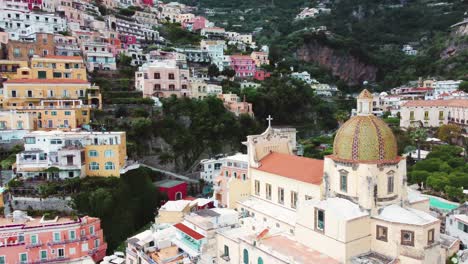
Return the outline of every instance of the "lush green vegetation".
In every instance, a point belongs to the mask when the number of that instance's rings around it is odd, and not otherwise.
[[[314,90],[309,87],[308,85],[301,81],[286,77],[274,76],[265,80],[260,87],[255,89],[251,88],[247,88],[240,92],[241,96],[245,96],[247,101],[253,103],[255,115],[258,120],[263,120],[269,115],[273,116],[276,125],[307,125],[326,130],[332,129],[336,128],[337,122],[333,114],[337,109],[314,94]]]
[[[193,45],[199,45],[201,38],[200,34],[195,33],[182,29],[180,24],[176,23],[166,23],[161,26],[158,29],[160,36],[164,37],[168,41],[174,46],[178,47],[182,46]]]
[[[0,164],[1,169],[6,170],[12,169],[11,168],[11,167],[16,161],[16,154],[24,150],[24,147],[21,145],[16,145],[9,151],[10,153],[10,155],[1,161]]]
[[[273,0],[249,1],[207,0],[203,1],[191,0],[183,0],[185,4],[198,6],[200,11],[204,8],[214,8],[217,14],[209,18],[231,31],[250,32],[262,28],[256,36],[257,43],[261,45],[266,44],[270,46],[270,58],[273,63],[278,63],[279,70],[288,71],[292,65],[299,71],[306,70],[311,71],[313,76],[323,82],[336,82],[341,89],[347,89],[346,85],[340,82],[327,71],[315,64],[298,62],[295,57],[295,52],[302,44],[314,40],[341,52],[355,56],[363,62],[378,67],[377,84],[374,89],[383,90],[399,85],[422,76],[438,76],[449,79],[466,78],[468,51],[460,49],[456,55],[442,60],[441,55],[448,46],[453,45],[461,47],[466,46],[467,38],[457,38],[449,35],[450,26],[462,20],[468,5],[467,1],[452,1],[447,4],[434,5],[437,1],[414,0],[408,1],[386,0],[382,1],[366,0],[355,0],[333,1],[326,6],[332,10],[329,15],[323,14],[317,17],[298,21],[294,19],[302,7],[312,7],[317,5],[318,1],[305,1],[299,0],[283,1]],[[405,56],[401,50],[402,46],[410,42],[420,53],[416,56]],[[311,29],[326,26],[332,35],[313,34]]]
[[[429,154],[425,160],[419,161],[408,169],[408,178],[411,183],[423,184],[428,189],[436,194],[447,198],[451,200],[462,202],[468,198],[463,193],[463,189],[468,189],[468,162],[460,155],[463,149],[457,146],[445,145],[434,146],[433,151]]]
[[[73,199],[73,205],[79,214],[85,214],[100,218],[105,237],[108,244],[108,252],[113,252],[117,246],[135,232],[155,219],[156,208],[160,205],[160,202],[167,199],[163,194],[158,192],[151,180],[153,173],[149,170],[141,167],[140,169],[131,171],[123,175],[119,178],[109,177],[111,178],[90,177],[80,180],[76,180],[70,188]]]
[[[333,153],[333,143],[334,137],[330,136],[316,136],[318,137],[314,137],[304,140],[303,140],[299,142],[303,145],[304,151],[304,156],[307,157],[318,159],[323,159],[325,155],[329,155]]]
[[[239,151],[241,147],[241,142],[245,139],[247,135],[257,133],[262,130],[260,124],[247,115],[242,115],[237,118],[230,112],[226,110],[221,100],[214,97],[209,97],[204,100],[188,99],[189,98],[178,99],[172,97],[163,101],[163,108],[161,118],[153,123],[153,135],[163,138],[172,148],[172,152],[162,152],[162,160],[168,162],[175,162],[180,168],[186,168],[196,161],[202,153],[211,154],[217,154],[222,152]]]

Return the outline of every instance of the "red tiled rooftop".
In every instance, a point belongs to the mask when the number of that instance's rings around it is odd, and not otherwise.
[[[264,157],[260,162],[260,167],[256,169],[258,170],[304,182],[318,185],[322,184],[324,161],[320,160],[285,154],[273,152]]]
[[[465,108],[468,107],[468,99],[453,99],[449,100],[414,100],[406,102],[403,106],[410,107],[433,107],[440,106],[445,107],[443,106],[450,107],[448,106],[457,107],[461,107]]]
[[[12,83],[10,84],[19,83],[36,83],[43,84],[41,83],[48,84],[58,84],[62,83],[67,84],[86,84],[90,83],[86,80],[74,79],[11,79],[4,82],[7,84]]]
[[[173,226],[175,227],[181,231],[194,239],[199,240],[204,238],[204,236],[199,233],[195,231],[189,227],[181,223],[178,223]]]

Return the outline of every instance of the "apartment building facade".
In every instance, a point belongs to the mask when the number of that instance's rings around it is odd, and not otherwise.
[[[27,60],[34,55],[46,56],[49,55],[55,55],[55,48],[54,35],[47,33],[35,33],[35,39],[27,40],[10,40],[6,45],[6,58],[9,60]]]
[[[36,131],[28,133],[24,136],[25,150],[17,155],[16,160],[16,174],[20,177],[42,179],[60,179],[89,176],[107,177],[112,176],[119,177],[121,171],[126,165],[126,136],[125,132],[68,132],[56,130],[54,131]]]
[[[80,218],[58,217],[49,221],[45,217],[39,218],[34,218],[27,216],[25,212],[19,211],[14,211],[12,216],[0,218],[1,225],[0,230],[1,243],[0,250],[0,263],[67,263],[91,257],[93,261],[99,261],[104,258],[107,247],[99,218],[85,216]]]
[[[136,74],[135,83],[136,89],[142,91],[144,97],[150,97],[154,96],[160,98],[165,98],[174,95],[178,97],[182,97],[189,96],[189,69],[183,65],[177,64],[175,60],[166,60],[162,61],[155,61],[151,63],[147,63],[140,67]]]

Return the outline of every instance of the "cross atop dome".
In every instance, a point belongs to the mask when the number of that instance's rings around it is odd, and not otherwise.
[[[272,115],[267,115],[269,116],[265,119],[268,121],[268,128],[272,127],[271,126],[271,121],[274,119],[270,116]]]

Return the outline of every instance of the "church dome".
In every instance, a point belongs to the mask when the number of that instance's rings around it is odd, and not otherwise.
[[[377,117],[371,114],[366,115],[358,115],[353,117],[343,124],[338,131],[334,140],[333,151],[333,156],[338,159],[353,162],[379,162],[392,161],[397,159],[397,143],[394,135],[392,131],[384,121]]]

